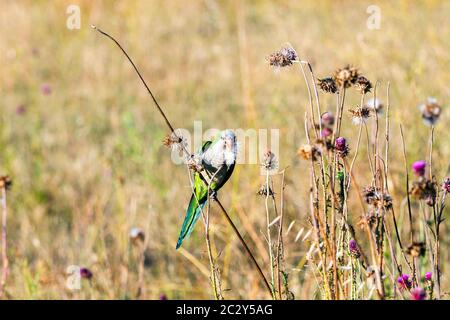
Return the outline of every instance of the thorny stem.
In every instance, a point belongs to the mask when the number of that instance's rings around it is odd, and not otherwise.
[[[433,261],[436,284],[437,297],[440,299],[441,297],[441,292],[440,269],[440,224],[441,220],[437,213],[436,205],[436,201],[434,201],[433,208],[433,213],[435,226],[435,230],[434,234],[435,236],[434,255],[434,259]],[[434,133],[434,126],[431,126],[430,131],[429,157],[429,179],[433,181],[433,171],[432,173],[433,166],[432,155],[433,151]],[[431,244],[431,239],[430,242],[430,250],[432,249]],[[423,226],[426,228],[427,226]]]
[[[271,275],[272,296],[275,300],[274,277],[274,266],[273,251],[271,238],[270,225],[270,220],[269,211],[268,200],[270,195],[269,174],[269,170],[266,170],[266,189],[265,206],[266,212],[267,234],[267,238],[269,253],[269,259]]]
[[[6,190],[6,185],[1,189],[2,195],[1,203],[2,209],[2,237],[1,235],[2,243],[2,271],[0,283],[0,297],[2,297],[4,293],[6,281],[8,274],[9,263],[8,259],[7,250],[7,213]]]
[[[331,246],[328,239],[327,234],[323,227],[318,211],[317,201],[318,197],[318,192],[317,181],[314,168],[314,160],[315,159],[311,158],[310,165],[310,175],[311,183],[310,196],[311,214],[313,222],[314,227],[316,230],[316,243],[322,264],[322,276],[325,286],[324,284],[327,299],[330,295],[333,299],[334,297],[327,276],[327,264],[326,255],[324,255],[320,244],[321,242],[321,233],[324,241],[326,251],[332,254]],[[308,120],[307,113],[305,113],[305,132],[308,144],[311,144],[308,128]]]
[[[177,138],[179,145],[182,140],[176,133],[173,127],[165,114],[156,99],[149,87],[131,58],[116,39],[107,33],[103,31],[94,25],[92,25],[92,28],[113,41],[120,49],[124,54],[128,60],[132,65],[137,74],[147,90],[159,112],[164,119],[166,124],[170,130],[173,135]],[[254,264],[263,282],[270,293],[272,293],[270,286],[265,276],[251,251],[243,238],[237,228],[232,221],[229,215],[217,197],[215,200],[221,210],[222,213],[236,234],[244,248],[247,253]],[[183,150],[187,157],[191,157],[191,155],[186,148],[185,144],[181,144]]]
[[[283,232],[284,205],[284,191],[285,185],[284,187],[285,172],[285,168],[281,173],[282,179],[281,177],[280,206],[280,217],[278,233],[277,248],[277,269],[278,273],[277,277],[278,281],[278,286],[279,296],[282,300],[281,280],[282,274],[282,270],[281,265],[284,253],[283,238],[282,232]]]
[[[311,118],[311,125],[314,131],[316,139],[320,138],[319,137],[319,133],[318,135],[317,129],[315,125],[315,118],[314,114],[311,90],[308,79],[305,72],[303,65],[303,64],[300,60],[299,63],[307,88],[308,93],[310,110]]]
[[[405,142],[402,125],[400,123],[400,130],[402,142],[403,150],[403,154],[405,167],[406,183],[406,194],[407,198],[408,212],[410,227],[410,240],[412,244],[414,241],[414,226],[412,218],[412,213],[410,197],[409,190],[409,175],[407,163],[407,158],[406,151]],[[417,280],[416,263],[415,259],[412,259],[413,275],[413,282],[417,284]]]

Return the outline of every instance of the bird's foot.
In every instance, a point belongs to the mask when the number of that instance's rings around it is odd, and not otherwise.
[[[212,199],[210,200],[217,201],[217,192],[212,190],[210,193],[210,197]]]
[[[203,170],[203,166],[201,160],[201,158],[196,155],[192,155],[190,159],[189,158],[187,164],[189,168],[195,172],[200,172]]]

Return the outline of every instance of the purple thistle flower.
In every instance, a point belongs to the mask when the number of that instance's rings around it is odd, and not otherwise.
[[[356,258],[358,258],[360,255],[360,253],[356,240],[352,239],[349,242],[348,246],[349,248],[350,254]]]
[[[425,300],[426,298],[426,294],[425,290],[419,287],[417,287],[412,290],[411,291],[411,299],[414,300]]]
[[[447,177],[444,181],[442,187],[442,189],[448,193],[450,193],[450,177]]]
[[[80,269],[80,277],[85,279],[89,279],[89,280],[93,277],[93,273],[87,268],[83,268],[85,267],[81,268]]]
[[[332,135],[332,130],[330,128],[326,127],[322,129],[321,136],[324,137],[328,137]]]
[[[335,147],[336,145],[336,149],[341,151],[345,148],[346,144],[346,139],[343,137],[338,137],[336,140]]]
[[[163,293],[163,295],[162,293],[159,297],[159,300],[168,300],[167,296]]]
[[[432,273],[431,272],[427,272],[426,271],[425,276],[426,281],[431,281],[432,279]]]
[[[321,120],[323,125],[326,126],[331,126],[333,125],[335,120],[334,116],[331,112],[327,111],[321,115]]]
[[[409,275],[405,274],[402,274],[397,280],[399,287],[402,290],[406,290],[411,288],[412,284],[412,283],[409,279]]]
[[[419,176],[423,176],[425,174],[426,162],[422,160],[420,160],[413,163],[412,168],[415,174]]]
[[[50,95],[52,93],[52,89],[50,85],[51,84],[45,83],[41,86],[41,92],[45,95]]]
[[[344,157],[348,155],[349,149],[346,139],[343,137],[337,137],[335,143],[335,149],[337,152],[339,156]]]
[[[17,107],[15,111],[17,115],[21,115],[25,114],[26,110],[27,110],[25,106],[25,105],[22,104],[18,106]]]

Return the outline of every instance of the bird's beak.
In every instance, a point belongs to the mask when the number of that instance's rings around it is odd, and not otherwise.
[[[228,151],[232,151],[234,146],[234,140],[230,138],[225,138],[225,149]]]

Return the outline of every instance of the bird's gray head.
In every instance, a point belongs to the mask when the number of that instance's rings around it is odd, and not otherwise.
[[[232,130],[228,129],[226,130],[224,130],[221,134],[221,138],[224,142],[224,149],[228,152],[234,152],[234,151],[236,147],[236,138],[235,134]]]
[[[225,162],[228,166],[235,163],[237,154],[237,145],[236,136],[235,134],[232,130],[229,129],[225,130],[221,133],[221,138],[223,141],[223,146],[224,150]]]

